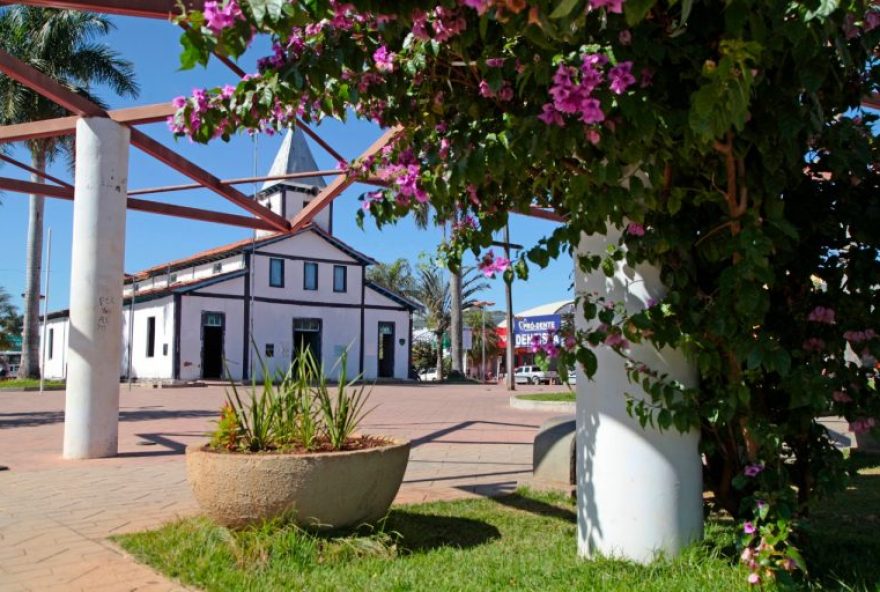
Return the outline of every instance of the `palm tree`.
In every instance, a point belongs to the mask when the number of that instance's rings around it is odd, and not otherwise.
[[[502,351],[499,345],[497,331],[497,323],[493,315],[483,310],[472,310],[465,316],[465,323],[471,330],[472,337],[471,348],[467,351],[471,366],[483,365],[484,360],[495,359]],[[485,350],[482,348],[485,335]]]
[[[437,351],[436,370],[439,381],[443,379],[443,335],[450,329],[452,310],[452,300],[450,284],[442,270],[436,266],[424,265],[419,268],[418,279],[413,297],[424,307],[427,325],[435,335],[437,343]],[[462,308],[469,308],[475,301],[473,297],[481,291],[488,289],[489,285],[482,279],[474,267],[463,270],[461,291],[462,295]]]
[[[114,29],[112,22],[103,16],[91,13],[15,6],[0,11],[0,48],[54,79],[66,87],[104,107],[104,103],[91,93],[93,85],[105,85],[117,95],[136,97],[139,91],[132,64],[120,58],[118,54],[95,40]],[[44,197],[31,194],[28,227],[22,358],[19,376],[24,378],[39,376],[39,320],[40,276],[42,248]],[[62,107],[7,77],[0,77],[0,125],[13,124],[69,115]],[[42,173],[59,156],[65,156],[70,163],[73,156],[73,137],[33,139],[27,142],[33,167]],[[36,183],[44,179],[35,173],[32,178]]]
[[[399,294],[406,297],[413,297],[415,290],[415,279],[413,275],[411,266],[408,260],[404,258],[400,258],[389,264],[383,263],[378,263],[368,269],[367,274],[367,279],[372,282],[395,293]]]
[[[18,313],[17,308],[12,304],[10,294],[2,287],[0,287],[0,350],[9,349],[12,345],[12,338],[20,334],[22,327],[22,318]]]

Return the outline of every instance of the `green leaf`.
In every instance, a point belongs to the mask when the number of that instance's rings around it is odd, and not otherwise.
[[[550,19],[560,19],[565,17],[569,15],[574,9],[578,4],[580,0],[562,0],[557,6],[555,10],[550,14]]]
[[[624,6],[624,13],[628,25],[633,26],[641,22],[656,3],[656,0],[628,0]]]
[[[577,360],[583,367],[585,375],[589,378],[595,375],[598,367],[598,362],[594,353],[589,349],[583,347],[578,349],[576,356]]]

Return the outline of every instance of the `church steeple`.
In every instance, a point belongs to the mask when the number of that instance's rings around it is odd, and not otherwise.
[[[269,172],[268,176],[314,171],[318,170],[316,162],[306,140],[305,134],[297,127],[287,131]],[[261,189],[265,190],[279,182],[287,184],[305,184],[323,189],[326,185],[322,177],[310,177],[294,179],[287,181],[266,181]]]
[[[288,219],[292,219],[301,210],[327,185],[321,176],[310,177],[282,180],[272,180],[264,182],[261,191],[255,196],[258,202]],[[297,127],[287,131],[267,176],[278,176],[292,173],[309,172],[319,170],[304,133]],[[332,204],[316,215],[313,223],[332,234]],[[266,231],[258,231],[258,236],[269,233]]]

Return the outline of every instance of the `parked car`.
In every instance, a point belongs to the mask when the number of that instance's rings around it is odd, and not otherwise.
[[[436,368],[430,368],[426,369],[419,373],[419,378],[421,382],[436,382],[440,380],[437,373]]]
[[[554,384],[559,382],[558,373],[553,370],[544,371],[538,366],[523,366],[515,368],[514,377],[516,383],[521,384],[529,383],[530,384]]]

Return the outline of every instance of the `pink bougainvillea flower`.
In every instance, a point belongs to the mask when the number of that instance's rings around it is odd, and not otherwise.
[[[643,225],[639,223],[635,222],[630,222],[626,229],[626,233],[633,236],[641,237],[645,235],[645,229]]]
[[[604,344],[610,347],[617,349],[628,349],[630,346],[629,342],[622,335],[618,333],[611,333],[604,339]]]
[[[755,523],[749,522],[751,521],[746,521],[743,525],[743,530],[745,534],[754,534],[757,530],[754,524]]]
[[[564,120],[561,113],[556,109],[553,103],[548,103],[542,106],[542,113],[537,117],[543,122],[548,125],[555,125],[561,127],[565,126]]]
[[[856,434],[860,434],[867,433],[877,425],[877,420],[874,418],[863,418],[854,421],[849,424],[849,430]]]
[[[852,402],[853,399],[846,393],[842,391],[834,391],[832,395],[832,399],[836,402],[843,403],[847,403]]]
[[[495,273],[502,273],[508,269],[511,263],[510,260],[502,256],[495,256],[494,252],[491,249],[483,255],[479,264],[478,267],[484,274],[488,278],[494,277]]]
[[[748,577],[747,578],[747,582],[751,585],[756,585],[760,584],[761,580],[760,575],[756,573],[750,573]]]
[[[477,11],[477,13],[481,15],[486,13],[491,5],[491,0],[460,0],[460,3],[465,6],[469,7]]]
[[[600,133],[595,129],[587,129],[585,132],[585,137],[590,143],[594,145],[598,145],[601,139]]]
[[[589,7],[592,9],[607,8],[608,12],[618,14],[622,13],[622,7],[625,0],[589,0]]]
[[[852,343],[859,343],[873,339],[877,334],[871,329],[867,329],[862,331],[852,331],[854,330],[846,331],[843,335],[844,339]]]
[[[754,477],[761,473],[764,469],[763,465],[753,464],[745,467],[744,474],[749,477]]]
[[[751,547],[746,547],[742,552],[740,558],[742,561],[747,563],[753,560],[755,556],[755,550]]]
[[[504,58],[490,58],[486,60],[486,65],[493,68],[499,68],[503,67],[504,63]]]
[[[377,69],[382,72],[394,72],[394,60],[396,56],[393,52],[389,52],[387,46],[382,45],[375,50],[372,56]]]
[[[629,61],[625,61],[620,63],[609,71],[608,75],[610,82],[609,86],[610,90],[616,94],[621,94],[625,92],[627,88],[635,84],[636,80],[632,73],[633,62]]]
[[[179,96],[172,99],[172,106],[176,109],[180,109],[185,106],[187,101],[186,97]]]
[[[479,84],[479,93],[482,97],[489,98],[493,97],[494,93],[491,88],[489,84],[486,80],[481,80]]]
[[[824,324],[832,325],[836,324],[835,317],[835,310],[821,306],[816,306],[808,315],[807,320],[813,322]]]
[[[220,2],[209,0],[204,3],[204,15],[206,27],[215,35],[219,35],[226,29],[234,25],[236,20],[244,20],[243,14],[236,0],[227,0],[225,5],[221,6]]]
[[[507,102],[512,100],[514,96],[514,91],[510,84],[505,83],[503,87],[499,90],[498,97],[502,101]]]
[[[871,31],[879,26],[880,26],[880,12],[873,10],[868,10],[864,16],[864,28],[865,32]]]

